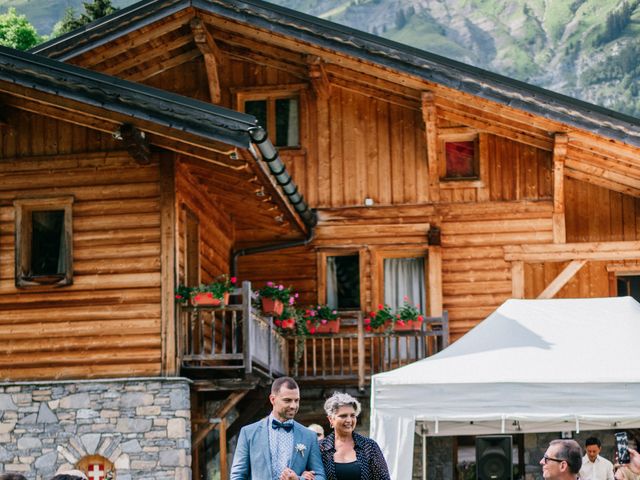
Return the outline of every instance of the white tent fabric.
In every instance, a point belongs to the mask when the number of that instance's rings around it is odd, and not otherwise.
[[[588,299],[508,300],[486,319],[452,345],[436,355],[395,370],[373,376],[371,389],[371,435],[382,447],[394,480],[405,480],[411,478],[415,423],[422,422],[430,435],[470,435],[640,427],[640,304],[630,297]]]

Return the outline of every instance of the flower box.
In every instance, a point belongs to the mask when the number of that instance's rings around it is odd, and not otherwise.
[[[270,298],[261,297],[261,303],[262,307],[261,309],[263,314],[268,315],[278,316],[282,314],[284,306],[283,302],[279,300],[275,300]]]
[[[420,331],[422,324],[422,320],[409,320],[405,321],[399,320],[393,324],[392,329],[394,331]],[[384,326],[390,326],[387,322]]]
[[[205,293],[200,293],[193,296],[191,301],[194,306],[215,306],[228,305],[229,299],[229,293],[223,293],[223,299],[215,298],[211,292],[207,292]]]
[[[340,329],[340,318],[333,320],[326,320],[326,323],[322,323],[322,319],[321,321],[315,324],[315,329],[314,333],[338,333]],[[312,323],[308,319],[307,324],[307,328],[310,329]]]

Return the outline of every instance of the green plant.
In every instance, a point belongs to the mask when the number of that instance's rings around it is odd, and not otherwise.
[[[237,280],[236,277],[230,277],[226,273],[217,277],[213,282],[206,284],[201,284],[198,286],[193,288],[192,295],[193,296],[203,293],[211,293],[214,298],[223,299],[225,293],[229,293],[235,288],[235,284]]]
[[[396,315],[395,322],[401,322],[416,321],[421,322],[425,319],[420,313],[417,307],[410,303],[409,299],[405,296],[403,305]]]
[[[277,284],[273,282],[269,281],[261,288],[257,292],[260,298],[267,298],[280,301],[285,304],[293,305],[298,295],[298,293],[292,294],[292,287],[285,288],[282,284]]]
[[[201,284],[195,287],[191,287],[183,285],[179,285],[176,290],[175,295],[176,300],[183,302],[192,298],[199,294],[205,294],[210,293],[214,298],[222,300],[225,294],[230,292],[234,289],[237,282],[237,277],[231,277],[227,274],[222,274],[215,278],[213,282],[206,284]]]
[[[310,334],[314,334],[318,326],[326,324],[329,321],[339,319],[338,312],[327,305],[318,305],[315,307],[310,307],[304,311],[303,319],[307,329]]]
[[[372,311],[369,316],[364,320],[365,326],[365,331],[370,331],[385,325],[386,322],[393,322],[394,316],[391,311],[391,307],[387,304],[379,304],[377,311]]]

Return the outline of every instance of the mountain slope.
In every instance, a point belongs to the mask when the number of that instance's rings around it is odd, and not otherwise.
[[[637,86],[640,72],[640,0],[332,0],[271,0],[275,3],[467,63],[632,115],[640,116],[640,103]],[[41,33],[49,32],[68,6],[78,7],[82,0],[0,0],[0,12],[10,5],[25,14]],[[134,3],[130,0],[114,0],[113,4],[119,7]]]

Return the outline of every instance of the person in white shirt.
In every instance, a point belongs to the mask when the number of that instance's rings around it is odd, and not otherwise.
[[[582,480],[614,480],[613,464],[608,460],[600,456],[601,447],[601,443],[599,439],[595,437],[590,437],[586,439],[585,444],[586,456],[585,454],[582,460],[582,466],[580,470],[579,478]]]

